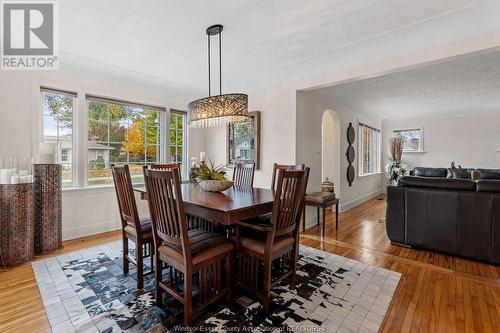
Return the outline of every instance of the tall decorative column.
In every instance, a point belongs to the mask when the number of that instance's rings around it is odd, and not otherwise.
[[[35,252],[37,255],[42,254],[46,254],[62,248],[62,167],[58,164],[34,164],[34,177],[36,194],[35,197]]]
[[[34,226],[35,222],[34,211],[34,183],[26,183],[22,184],[0,185],[0,268],[15,266],[29,261],[34,258]]]

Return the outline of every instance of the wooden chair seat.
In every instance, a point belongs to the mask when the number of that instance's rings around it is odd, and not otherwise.
[[[152,239],[153,235],[152,234],[152,226],[151,222],[149,218],[144,218],[140,220],[140,226],[142,233],[142,237],[143,239],[150,238]],[[135,237],[137,237],[137,231],[135,227],[130,225],[127,225],[124,229],[126,233],[127,233]]]
[[[255,252],[264,256],[266,244],[266,235],[258,236],[257,237],[258,233],[242,233],[241,240],[241,249],[244,250],[246,249]],[[291,249],[293,245],[295,240],[292,236],[285,236],[281,237],[278,237],[274,239],[273,245],[271,249],[271,255],[273,258],[275,253],[280,253],[287,248]]]
[[[335,199],[335,193],[329,192],[316,192],[314,193],[306,194],[305,197],[305,203],[306,205],[313,204],[322,204],[326,203]]]
[[[193,263],[193,267],[212,258],[227,252],[232,251],[234,247],[231,241],[222,235],[216,233],[200,230],[191,230],[188,234]],[[182,267],[184,259],[181,245],[170,245],[164,242],[159,248],[158,251],[162,254],[178,262]]]

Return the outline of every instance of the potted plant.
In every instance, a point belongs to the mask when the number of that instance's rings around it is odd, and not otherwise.
[[[213,162],[209,158],[209,164],[203,161],[198,163],[191,169],[192,175],[196,180],[200,187],[206,191],[215,192],[220,192],[228,189],[233,185],[233,181],[226,179],[226,173],[224,170],[224,166],[214,166]]]
[[[402,155],[403,145],[405,138],[400,135],[397,136],[390,139],[390,143],[391,157],[389,158],[389,162],[386,167],[386,172],[388,180],[391,184],[396,185],[399,180],[407,173],[407,165],[402,163],[401,159]]]

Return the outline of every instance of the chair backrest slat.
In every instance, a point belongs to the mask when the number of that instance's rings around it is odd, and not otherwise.
[[[303,171],[305,168],[305,164],[291,165],[282,164],[274,163],[273,168],[272,178],[271,185],[271,189],[275,191],[277,178],[276,179],[277,171],[282,169],[286,170],[299,171]]]
[[[176,163],[158,164],[153,163],[149,165],[149,168],[155,170],[164,170],[162,171],[177,169],[179,173],[179,178],[181,181],[182,183],[182,164],[180,163]]]
[[[184,209],[180,184],[179,170],[176,167],[171,170],[156,170],[144,168],[146,187],[148,194],[148,202],[153,230],[155,245],[157,247],[162,244],[177,247],[178,250],[182,249],[185,260],[191,260],[191,254],[188,242],[188,229]]]
[[[123,228],[129,225],[140,230],[140,221],[138,213],[129,169],[128,165],[121,167],[112,166],[112,172],[120,213]]]
[[[255,163],[235,163],[233,170],[233,177],[234,185],[238,186],[247,187],[253,187],[254,174],[255,170]]]
[[[284,169],[278,169],[278,178],[273,209],[272,222],[274,226],[275,237],[291,233],[298,230],[298,226],[300,222],[300,217],[304,203],[304,199],[309,173],[309,167],[302,171],[296,171]]]

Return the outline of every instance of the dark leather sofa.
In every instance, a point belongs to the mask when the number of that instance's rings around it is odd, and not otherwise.
[[[398,186],[387,186],[387,200],[386,225],[387,234],[392,243],[405,246],[423,248],[496,264],[500,264],[500,170],[478,169],[482,178],[476,181],[469,179],[452,179],[444,177],[433,177],[405,176],[399,181]],[[441,169],[440,176],[445,173]]]

